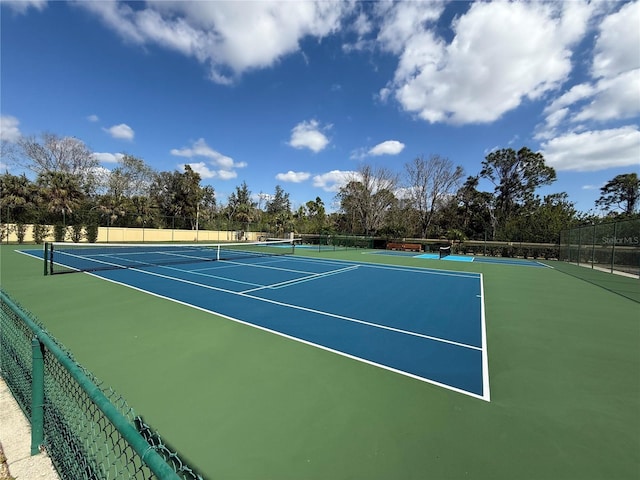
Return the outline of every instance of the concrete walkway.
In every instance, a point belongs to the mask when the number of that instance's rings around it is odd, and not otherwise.
[[[30,450],[31,432],[30,425],[5,382],[0,377],[0,448],[4,453],[10,476],[2,477],[2,468],[0,468],[0,479],[5,478],[12,478],[16,480],[61,480],[53,467],[50,459],[46,453],[40,453],[31,457]]]

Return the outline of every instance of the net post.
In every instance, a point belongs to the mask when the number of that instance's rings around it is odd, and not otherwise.
[[[44,275],[47,276],[48,274],[48,258],[49,246],[48,242],[44,242],[43,254],[44,268]]]
[[[31,455],[38,454],[44,439],[44,352],[43,354],[44,346],[35,335],[32,340],[32,396],[31,413]]]
[[[50,242],[49,247],[49,262],[48,260],[49,268],[49,275],[53,275],[53,270],[54,248],[54,244]]]

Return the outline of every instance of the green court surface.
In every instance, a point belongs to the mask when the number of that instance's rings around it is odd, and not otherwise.
[[[42,261],[15,252],[16,246],[1,246],[1,287],[46,326],[74,355],[77,360],[119,394],[183,456],[209,479],[263,480],[308,479],[638,479],[640,475],[640,303],[555,269],[484,263],[467,263],[365,254],[363,250],[310,254],[327,258],[483,273],[491,402],[487,402],[323,350],[85,274],[44,276]],[[367,295],[353,284],[353,295]],[[432,302],[448,302],[439,296]]]

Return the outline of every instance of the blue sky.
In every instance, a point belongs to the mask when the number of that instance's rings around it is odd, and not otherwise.
[[[20,136],[47,132],[80,138],[110,170],[123,152],[134,155],[158,170],[180,170],[186,162],[202,175],[203,183],[214,186],[220,205],[244,180],[253,194],[272,194],[278,184],[289,194],[295,208],[319,196],[331,211],[338,187],[364,164],[403,173],[405,164],[418,156],[440,155],[463,167],[466,175],[478,175],[484,157],[494,149],[527,147],[541,152],[557,172],[558,181],[538,193],[566,192],[580,211],[594,210],[600,187],[618,174],[640,171],[640,2],[357,2],[303,1],[219,2],[1,1],[1,133],[3,141],[13,142]],[[1,168],[17,174],[20,169],[3,159]],[[485,182],[480,189],[494,190]]]

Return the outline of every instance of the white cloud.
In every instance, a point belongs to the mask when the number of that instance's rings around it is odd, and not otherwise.
[[[185,164],[190,166],[193,171],[199,174],[202,179],[207,179],[216,177],[216,172],[212,170],[203,162],[199,162],[195,163],[191,163]],[[183,171],[184,169],[184,165],[181,165]]]
[[[293,128],[290,140],[288,144],[293,147],[298,149],[307,148],[316,153],[323,150],[329,144],[329,140],[322,131],[330,128],[330,125],[322,128],[317,120],[310,120],[301,122]]]
[[[229,166],[233,165],[233,160],[229,157],[224,155],[209,147],[204,139],[200,138],[191,145],[193,146],[180,149],[172,149],[170,153],[176,156],[186,157],[190,158],[200,156],[209,158],[221,166]]]
[[[352,171],[335,170],[319,175],[313,176],[313,186],[324,190],[328,192],[338,192],[340,188],[355,178],[357,178],[358,172]]]
[[[318,0],[301,2],[264,1],[248,3],[244,2],[192,2],[168,1],[146,2],[143,8],[132,8],[125,3],[113,2],[78,2],[77,5],[90,11],[127,41],[140,45],[156,44],[196,59],[200,62],[209,66],[211,79],[221,84],[229,84],[247,70],[271,66],[284,56],[300,50],[300,40],[308,36],[322,38],[339,29],[341,16],[355,7],[352,2]]]
[[[278,180],[285,182],[300,183],[305,181],[310,178],[311,174],[307,172],[299,172],[289,171],[285,173],[278,173],[275,178]]]
[[[455,35],[451,43],[446,43],[425,20],[433,20],[441,6],[426,5],[421,15],[418,10],[421,3],[399,3],[394,5],[378,38],[387,49],[401,55],[393,81],[380,91],[380,97],[384,99],[391,92],[404,110],[414,113],[431,123],[441,122],[457,124],[494,122],[505,113],[518,107],[527,99],[534,100],[559,87],[567,79],[571,69],[571,48],[584,34],[593,8],[582,2],[567,2],[557,5],[542,2],[520,3],[511,2],[475,3],[451,24]]]
[[[129,140],[133,140],[135,133],[132,128],[127,125],[123,123],[124,124],[115,125],[109,128],[105,128],[104,131],[108,132],[113,138],[120,139]]]
[[[29,8],[33,8],[41,12],[47,5],[47,0],[3,0],[1,4],[6,5],[12,9],[15,13],[22,14],[26,13]]]
[[[352,27],[360,37],[369,33],[373,30],[373,26],[365,13],[360,12],[353,23]]]
[[[622,6],[619,11],[608,16],[602,21],[596,43],[592,71],[594,77],[611,77],[640,67],[639,47],[640,43],[640,2],[636,1]]]
[[[116,154],[105,152],[94,152],[94,157],[99,161],[103,163],[117,163],[125,156],[121,153],[116,153]]]
[[[222,180],[228,180],[233,179],[237,177],[237,172],[234,170],[219,170],[217,171],[218,177]]]
[[[19,129],[19,120],[12,116],[6,115],[2,115],[0,118],[0,140],[12,143],[17,141],[21,137],[21,133]]]
[[[587,83],[574,85],[570,90],[554,100],[550,105],[545,108],[545,113],[554,113],[557,111],[565,108],[590,97],[595,93],[595,88],[591,85]]]
[[[556,170],[595,171],[618,167],[634,166],[637,168],[640,164],[640,131],[637,126],[632,125],[619,128],[595,131],[587,131],[579,133],[569,133],[557,137],[542,144],[542,152],[548,165],[553,166]]]
[[[366,148],[359,148],[357,149],[352,151],[350,156],[349,158],[353,160],[360,160],[364,159],[368,156],[368,152]]]
[[[377,95],[374,95],[374,97],[382,102],[386,102],[390,97],[393,93],[392,89],[388,87],[384,87],[379,91]]]
[[[374,48],[375,46],[373,39],[368,39],[365,37],[374,30],[374,24],[364,12],[360,12],[353,21],[349,22],[348,29],[356,33],[357,37],[357,40],[351,43],[346,43],[342,45],[342,50],[346,53],[362,51]]]
[[[587,120],[596,120],[601,121],[630,118],[640,113],[640,60],[640,2],[636,1],[622,6],[619,11],[608,16],[601,22],[594,52],[592,67],[592,75],[597,81],[592,87],[591,102],[585,106],[573,117],[573,121],[580,122]]]
[[[202,179],[215,178],[219,178],[222,180],[229,180],[237,177],[237,173],[234,169],[243,168],[247,166],[246,162],[235,162],[231,157],[224,155],[210,147],[202,137],[196,141],[192,143],[191,147],[187,147],[180,149],[173,149],[169,152],[175,156],[190,158],[199,157],[204,157],[208,159],[208,165],[204,162],[199,162],[189,163],[192,169],[201,175]]]
[[[405,145],[399,141],[393,140],[389,140],[379,144],[375,146],[369,150],[368,154],[373,156],[388,155],[396,155],[400,153],[404,149]]]
[[[93,114],[88,116],[87,115],[87,120],[90,122],[94,123],[99,121],[99,117],[97,115]]]
[[[618,126],[610,122],[633,118],[640,114],[640,91],[637,87],[640,83],[640,31],[637,27],[640,23],[640,1],[623,5],[619,10],[604,17],[598,27],[591,68],[592,79],[572,87],[565,93],[551,101],[544,111],[546,121],[537,127],[535,139],[548,140],[559,134],[562,130],[593,129],[590,125],[595,123],[604,124],[608,127]],[[607,4],[603,2],[598,4],[603,9],[619,6],[617,4]],[[599,14],[610,13],[601,10]]]
[[[601,78],[595,84],[585,83],[574,86],[566,93],[554,100],[544,111],[546,115],[545,122],[535,137],[544,139],[552,137],[555,133],[555,129],[564,121],[572,123],[584,122],[589,120],[601,122],[612,120],[619,120],[631,118],[640,114],[640,91],[638,87],[640,83],[640,67],[614,76],[610,78]]]
[[[620,74],[612,78],[603,78],[596,84],[592,101],[578,112],[572,119],[574,122],[581,122],[587,120],[596,120],[601,121],[630,118],[640,114],[640,67]]]
[[[355,160],[361,160],[371,156],[392,155],[396,155],[400,153],[404,150],[405,146],[403,143],[395,140],[387,140],[389,141],[382,142],[367,150],[367,148],[359,148],[353,151],[350,156],[350,159]]]
[[[385,3],[376,4],[378,16],[383,19],[383,21],[377,40],[384,49],[396,54],[401,54],[414,35],[424,30],[426,25],[432,24],[437,21],[445,7],[444,3],[438,2],[406,2],[397,4]]]

